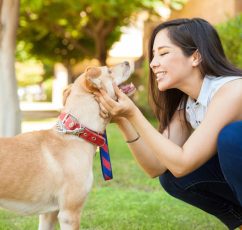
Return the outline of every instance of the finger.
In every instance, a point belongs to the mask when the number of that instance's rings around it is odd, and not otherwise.
[[[109,101],[108,103],[107,100],[108,99],[110,98],[112,100],[109,96],[104,90],[102,93],[103,94],[95,92],[94,95],[95,100],[98,102],[101,110],[109,111],[111,110],[113,105],[110,105]]]
[[[113,84],[114,90],[116,95],[119,97],[123,96],[125,94],[121,91],[123,90],[120,90],[118,86],[114,83]]]
[[[101,89],[99,90],[101,95],[104,95],[108,93],[105,91],[105,90]]]
[[[101,100],[101,98],[105,101],[105,105],[108,105],[108,107],[112,107],[111,108],[116,106],[119,104],[117,102],[110,97],[107,93],[108,92],[103,91],[99,91],[102,93],[102,96],[98,98]]]
[[[99,98],[103,96],[100,96],[99,97],[95,95],[94,98],[98,103],[100,109],[100,113],[101,117],[106,118],[109,113],[109,111],[104,107],[102,103],[103,101],[103,103],[105,103],[103,99],[102,98],[102,102],[100,100],[101,99]]]
[[[94,96],[94,98],[99,104],[100,102],[99,97],[98,96]]]
[[[102,81],[101,84],[101,88],[100,86],[99,90],[103,90],[103,91],[107,92],[106,89],[106,88],[103,83]]]
[[[100,104],[102,104],[103,108],[107,111],[110,112],[111,111],[113,107],[109,104],[103,96],[101,96],[100,98],[99,96]]]
[[[101,103],[99,103],[100,111],[100,116],[104,118],[110,117],[109,116],[110,114]]]
[[[93,92],[94,97],[100,97],[101,95],[101,93],[99,92]]]
[[[109,114],[103,113],[105,112],[100,111],[100,115],[102,118],[106,118],[109,117]]]
[[[107,114],[110,112],[100,103],[99,105],[102,113]]]
[[[106,116],[106,113],[105,113],[101,110],[100,109],[99,115],[103,118],[107,117]]]
[[[111,99],[112,100],[112,98],[110,98],[108,94],[106,93],[107,92],[102,90],[102,93],[98,92],[93,93],[94,95],[95,100],[100,104],[100,103],[107,104],[106,101],[107,99]],[[102,101],[101,99],[102,97]]]

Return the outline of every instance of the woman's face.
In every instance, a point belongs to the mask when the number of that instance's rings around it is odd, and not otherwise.
[[[192,61],[192,56],[188,57],[185,56],[182,51],[181,48],[172,43],[168,36],[168,30],[164,29],[157,33],[154,41],[153,48],[153,58],[150,64],[150,66],[156,78],[157,83],[159,91],[164,91],[168,89],[175,88],[181,89],[191,75],[193,70]]]

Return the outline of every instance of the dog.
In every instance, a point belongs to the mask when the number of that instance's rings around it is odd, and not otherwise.
[[[89,131],[93,134],[92,139],[102,142],[98,134],[103,133],[111,118],[104,118],[100,116],[100,108],[94,97],[93,92],[97,91],[101,88],[105,89],[109,95],[114,99],[116,98],[112,82],[115,82],[118,86],[129,78],[132,72],[132,68],[127,61],[109,68],[107,66],[99,67],[88,67],[85,72],[77,78],[74,82],[64,93],[64,106],[58,119],[58,126],[51,129],[31,132],[22,134],[9,138],[0,138],[0,206],[18,213],[26,215],[35,214],[39,214],[39,230],[53,230],[58,220],[62,230],[77,230],[80,226],[80,215],[84,205],[87,196],[91,189],[93,181],[93,174],[92,170],[93,160],[98,144],[90,142],[80,136],[85,130]],[[126,94],[133,90],[133,85],[129,86]]]

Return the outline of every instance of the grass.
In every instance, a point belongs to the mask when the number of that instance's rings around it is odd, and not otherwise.
[[[99,153],[97,153],[94,162],[94,183],[93,188],[89,196],[82,214],[81,225],[81,229],[90,230],[183,230],[200,230],[204,229],[209,230],[222,230],[227,228],[212,216],[191,206],[173,198],[166,193],[160,186],[158,179],[150,179],[139,167],[131,155],[120,133],[117,129],[115,125],[111,124],[108,128],[109,145],[113,171],[114,179],[110,181],[104,181],[102,177],[100,164]],[[38,223],[38,218],[34,216],[25,217],[17,215],[8,211],[0,210],[0,230],[28,230],[37,229]]]

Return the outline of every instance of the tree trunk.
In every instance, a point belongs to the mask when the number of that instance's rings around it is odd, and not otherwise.
[[[19,0],[0,0],[0,136],[13,136],[21,132],[20,111],[18,98],[17,93],[17,85],[15,73],[15,59],[16,37],[16,33],[18,20],[19,8]]]
[[[70,63],[66,63],[65,66],[67,71],[68,79],[68,84],[70,84],[74,82],[73,71],[72,72],[72,67]]]
[[[97,38],[95,38],[95,42],[96,52],[97,58],[99,61],[101,66],[105,66],[106,64],[107,55],[107,51],[105,47],[105,42],[103,38],[101,37]]]

